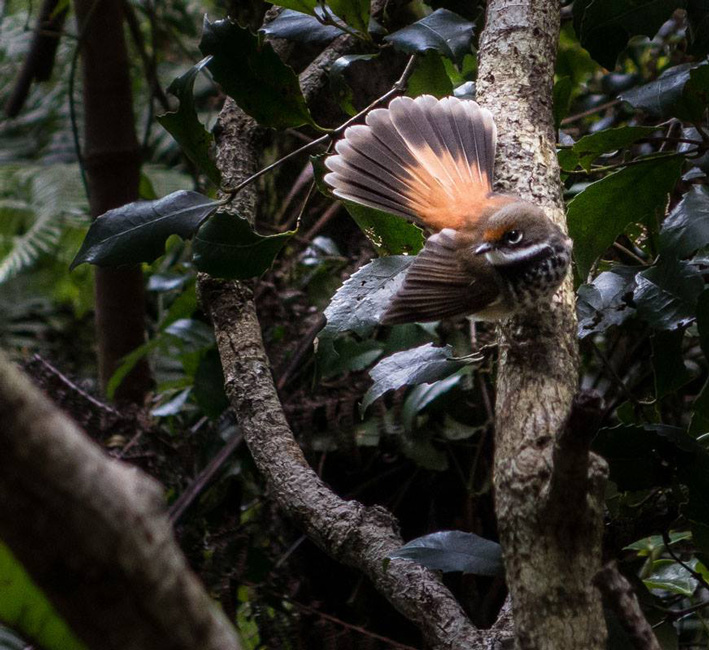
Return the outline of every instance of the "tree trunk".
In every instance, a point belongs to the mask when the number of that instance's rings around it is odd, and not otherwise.
[[[0,536],[75,634],[93,650],[239,650],[240,644],[224,613],[211,599],[189,567],[176,542],[166,514],[164,492],[157,482],[136,468],[110,458],[36,388],[1,352],[0,357],[0,416],[3,423],[0,444]]]
[[[135,133],[129,67],[123,31],[123,16],[120,0],[103,0],[98,4],[93,0],[74,0],[79,28],[83,75],[84,121],[84,164],[88,179],[90,210],[94,218],[106,211],[136,200],[138,196],[141,156]],[[121,269],[96,269],[95,277],[96,323],[99,375],[104,390],[123,357],[145,342],[145,303],[142,271],[138,266]],[[152,384],[152,380],[147,360],[141,360],[124,380],[116,392],[116,400],[142,403]]]
[[[576,435],[565,426],[579,382],[574,293],[569,277],[550,306],[511,320],[500,327],[500,358],[497,387],[495,481],[497,514],[508,583],[512,598],[518,648],[526,649],[565,650],[571,649],[598,650],[605,647],[606,634],[599,593],[591,583],[600,566],[601,551],[604,463],[588,452],[588,436]],[[493,112],[499,131],[498,190],[513,192],[544,207],[551,220],[564,226],[564,213],[552,115],[552,87],[560,21],[559,0],[490,0],[487,9],[487,24],[481,38],[478,84],[478,101]]]

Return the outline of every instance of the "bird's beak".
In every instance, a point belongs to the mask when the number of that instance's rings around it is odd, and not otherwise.
[[[483,254],[488,252],[492,250],[493,246],[490,242],[486,242],[476,248],[474,252],[477,255]]]

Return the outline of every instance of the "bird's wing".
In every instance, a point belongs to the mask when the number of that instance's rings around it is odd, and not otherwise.
[[[330,172],[324,177],[336,196],[401,216],[436,230],[447,228],[457,229],[477,219],[495,198],[490,196],[496,143],[496,130],[491,113],[473,101],[449,97],[439,100],[428,94],[416,98],[400,97],[393,100],[386,109],[375,109],[367,115],[366,124],[349,127],[335,148],[337,153],[325,161]]]
[[[411,322],[423,322],[479,312],[493,308],[503,299],[492,268],[470,252],[470,265],[481,264],[479,269],[466,268],[461,262],[461,249],[470,246],[470,241],[455,230],[445,229],[428,239],[423,249],[417,256],[407,272],[403,284],[382,318],[381,323],[387,325]]]

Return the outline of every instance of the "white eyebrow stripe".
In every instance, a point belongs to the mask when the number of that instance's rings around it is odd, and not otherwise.
[[[487,261],[494,265],[501,266],[508,265],[536,257],[541,252],[550,247],[548,243],[538,243],[509,252],[503,251],[498,249],[494,249],[484,254]]]

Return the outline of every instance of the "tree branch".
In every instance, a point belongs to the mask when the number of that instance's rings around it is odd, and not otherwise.
[[[110,458],[42,394],[4,355],[0,355],[0,417],[3,423],[0,444],[0,536],[75,633],[89,648],[151,650],[158,648],[184,649],[239,650],[238,638],[219,608],[214,604],[188,566],[175,541],[166,516],[164,499],[160,485],[137,469]]]
[[[428,644],[435,649],[463,650],[484,647],[490,633],[475,630],[454,598],[434,573],[412,562],[395,560],[385,570],[382,563],[388,554],[403,544],[395,518],[381,506],[365,507],[354,500],[346,501],[334,494],[309,466],[288,425],[274,385],[253,301],[252,288],[245,283],[219,281],[201,274],[198,287],[203,306],[212,319],[224,371],[227,393],[257,467],[266,480],[271,496],[314,542],[334,558],[364,572],[397,609],[419,626]],[[220,116],[217,160],[228,183],[235,187],[258,169],[263,131],[231,102],[227,102]],[[351,36],[335,40],[334,49],[327,49],[300,77],[305,96],[311,98],[322,86],[330,63],[348,49],[341,49]],[[234,209],[247,218],[253,218],[257,199],[253,185],[248,185],[225,210]]]
[[[621,624],[629,636],[634,648],[638,650],[662,650],[649,623],[645,618],[640,607],[636,596],[630,583],[618,570],[617,565],[614,561],[606,564],[594,578],[594,584],[599,588],[608,604],[616,613]]]
[[[569,276],[550,304],[503,323],[500,329],[500,359],[497,390],[495,472],[496,508],[515,620],[517,643],[520,648],[580,648],[598,650],[605,647],[605,627],[598,593],[591,583],[601,563],[603,461],[580,451],[574,471],[555,466],[554,443],[568,416],[577,387],[578,361],[573,287]],[[514,193],[545,208],[549,218],[564,227],[564,207],[555,148],[555,134],[552,116],[552,87],[560,21],[560,3],[556,0],[489,0],[487,8],[487,23],[479,47],[478,99],[495,117],[499,133],[496,189]],[[573,512],[550,513],[543,495],[548,494],[552,475],[555,493],[563,493],[573,476],[587,476],[592,492],[579,498],[582,506]],[[570,441],[560,438],[562,447]]]

